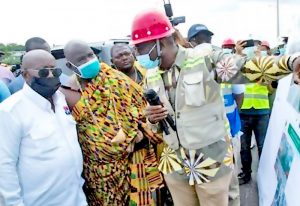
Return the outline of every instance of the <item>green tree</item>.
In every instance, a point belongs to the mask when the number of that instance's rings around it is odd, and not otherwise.
[[[0,43],[0,51],[4,52],[5,53],[4,57],[1,62],[2,63],[8,64],[11,65],[19,64],[20,62],[20,57],[14,56],[14,52],[23,51],[25,51],[25,46],[20,44],[12,43],[6,44]]]

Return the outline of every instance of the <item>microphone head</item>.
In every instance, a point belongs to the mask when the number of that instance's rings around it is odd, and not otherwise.
[[[157,105],[161,104],[159,97],[156,92],[152,89],[148,90],[144,93],[144,95],[146,99],[149,103],[151,105]]]
[[[151,89],[147,90],[144,94],[144,95],[146,98],[147,99],[152,99],[156,98],[157,94],[153,89]]]

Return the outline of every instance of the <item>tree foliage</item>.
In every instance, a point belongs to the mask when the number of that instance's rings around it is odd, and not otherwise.
[[[12,65],[19,64],[20,62],[20,55],[14,55],[19,52],[25,51],[25,46],[23,45],[12,43],[6,44],[0,43],[0,51],[4,52],[5,55],[4,56],[1,61],[1,63],[8,64],[8,65]]]

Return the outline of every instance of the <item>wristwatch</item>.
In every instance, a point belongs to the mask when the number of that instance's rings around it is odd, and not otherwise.
[[[293,64],[296,59],[300,57],[300,52],[296,52],[298,53],[295,53],[289,57],[288,62],[288,66],[291,71],[293,71]]]

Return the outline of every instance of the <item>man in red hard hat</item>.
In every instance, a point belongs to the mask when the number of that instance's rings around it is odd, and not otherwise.
[[[260,55],[263,56],[270,56],[271,54],[270,45],[268,41],[262,41],[262,42],[259,48],[260,52]]]
[[[228,53],[231,54],[235,52],[234,50],[235,48],[235,43],[233,39],[229,38],[227,39],[225,39],[222,44],[222,48],[224,53]]]
[[[166,145],[161,155],[159,169],[164,175],[175,205],[180,206],[190,205],[223,206],[228,206],[228,190],[232,175],[233,162],[232,149],[228,132],[225,127],[225,114],[223,102],[220,92],[220,87],[215,80],[222,82],[248,80],[242,77],[240,69],[244,64],[238,66],[229,58],[225,58],[221,51],[213,51],[210,57],[199,55],[198,50],[192,49],[185,49],[176,44],[173,36],[174,30],[168,18],[162,13],[156,10],[149,10],[136,15],[132,25],[132,42],[135,46],[137,51],[137,59],[143,67],[148,68],[146,87],[156,91],[163,105],[146,107],[145,113],[151,127],[155,131],[161,131],[160,121],[166,118],[168,114],[176,121],[176,129],[168,128],[169,132],[164,132],[164,140]],[[243,75],[254,81],[260,81],[265,78],[263,70],[253,77],[250,66]],[[216,68],[211,65],[211,59],[219,63]],[[284,69],[291,71],[291,66]],[[291,61],[297,59],[291,56]],[[215,78],[211,75],[213,71]]]
[[[133,23],[132,30],[132,40],[138,52],[137,59],[143,67],[150,69],[148,72],[147,87],[155,90],[164,104],[164,106],[148,106],[145,112],[153,129],[159,129],[158,122],[163,119],[169,114],[176,120],[177,128],[177,132],[169,128],[171,134],[163,136],[167,145],[162,154],[159,169],[164,173],[166,182],[172,195],[173,199],[175,205],[217,205],[224,206],[228,204],[228,189],[232,174],[232,155],[230,143],[225,127],[225,113],[223,103],[220,94],[220,88],[210,76],[208,66],[206,59],[198,55],[191,50],[187,50],[178,46],[175,42],[173,37],[174,29],[166,16],[158,11],[152,9],[136,16]],[[158,71],[150,68],[156,68],[159,66],[162,71]]]

